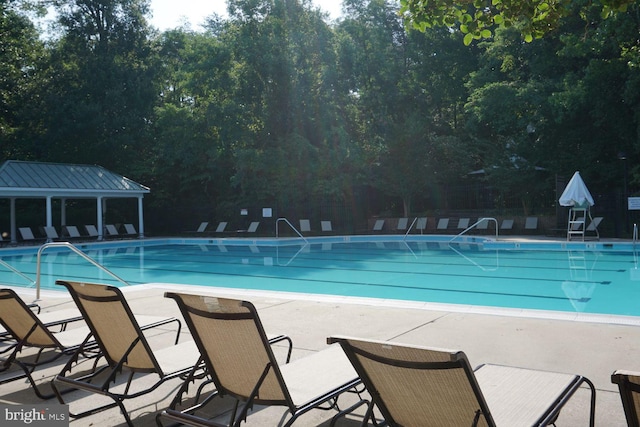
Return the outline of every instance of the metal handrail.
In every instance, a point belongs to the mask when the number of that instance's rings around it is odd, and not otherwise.
[[[473,224],[472,225],[468,227],[450,240],[449,243],[468,232],[470,230],[474,228],[480,223],[483,221],[493,221],[495,224],[495,228],[496,238],[498,238],[498,224],[497,219],[489,217],[484,217],[486,218],[481,218]]]
[[[417,222],[418,218],[419,217],[415,217],[411,224],[408,228],[407,232],[406,232],[403,240],[407,240],[406,239],[411,231],[416,222]]]
[[[632,239],[634,250],[635,248],[635,246],[638,239],[638,228],[637,223],[634,223],[633,230],[633,234]]]
[[[303,245],[300,248],[293,256],[289,258],[289,260],[285,263],[284,264],[280,262],[279,246],[276,246],[277,262],[279,266],[287,266],[296,259],[299,254],[309,245],[308,242]]]
[[[482,266],[475,261],[458,250],[449,244],[449,248],[458,254],[477,267],[484,271],[497,271],[499,268],[499,252],[496,248],[496,266],[491,268]]]
[[[24,278],[33,284],[37,283],[31,278],[6,262],[5,260],[0,259],[0,264],[6,267],[6,268]]]
[[[41,255],[44,250],[51,247],[65,247],[69,249],[85,259],[98,268],[129,287],[130,284],[115,274],[86,254],[69,242],[50,242],[42,245],[39,249],[37,255],[36,285],[36,299],[40,298]]]
[[[276,237],[277,239],[279,234],[278,231],[278,223],[281,221],[286,222],[300,237],[302,239],[308,244],[308,240],[289,222],[286,218],[277,218],[275,226],[275,231]]]

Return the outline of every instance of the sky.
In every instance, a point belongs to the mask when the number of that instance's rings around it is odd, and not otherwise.
[[[192,29],[197,30],[206,17],[210,15],[214,12],[225,17],[227,4],[226,0],[151,0],[150,4],[153,16],[150,21],[151,25],[161,30],[171,29],[182,25],[186,20],[190,23]],[[319,6],[324,11],[329,13],[331,19],[337,19],[341,14],[341,10],[342,0],[313,0],[314,4]]]

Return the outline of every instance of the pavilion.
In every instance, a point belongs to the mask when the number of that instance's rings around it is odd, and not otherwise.
[[[46,226],[52,226],[52,199],[59,199],[61,208],[60,217],[62,226],[66,225],[66,200],[73,199],[95,199],[97,212],[96,225],[99,235],[97,239],[101,240],[103,236],[103,218],[106,211],[106,199],[125,198],[138,198],[138,227],[139,237],[144,237],[143,200],[144,195],[151,192],[149,188],[120,175],[107,170],[100,166],[94,165],[51,163],[26,161],[8,160],[0,166],[0,198],[10,199],[10,231],[12,243],[17,243],[15,203],[17,199],[46,199]]]

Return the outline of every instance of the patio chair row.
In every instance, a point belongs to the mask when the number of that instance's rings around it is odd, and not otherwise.
[[[487,230],[492,228],[491,221],[479,218],[475,221],[470,218],[454,218],[443,217],[434,219],[436,226],[432,229],[438,232],[460,232],[472,227],[477,230]],[[406,233],[410,225],[408,218],[399,218],[395,226],[392,225],[388,231]],[[426,232],[429,221],[429,217],[420,217],[415,220],[412,229],[421,232]],[[538,217],[527,217],[522,230],[529,231],[534,231],[538,229]],[[499,231],[510,231],[514,229],[515,220],[511,219],[502,219],[499,224]],[[380,232],[385,230],[385,219],[377,219],[372,228],[372,232]]]
[[[479,218],[475,220],[467,217],[457,218],[440,217],[431,219],[435,221],[435,227],[428,229],[439,233],[454,232],[459,233],[471,227],[478,231],[493,231],[497,225],[500,233],[510,233],[517,227],[516,220],[507,218],[494,225],[490,219]],[[398,233],[405,233],[411,230],[417,232],[423,233],[427,231],[430,217],[417,217],[411,223],[409,218],[398,218],[395,224],[389,226],[386,219],[376,219],[370,231],[374,233],[379,233],[384,231]],[[260,225],[259,221],[252,222],[247,229],[232,230],[228,229],[228,221],[219,222],[214,231],[209,231],[209,222],[201,222],[199,226],[193,233],[207,235],[212,234],[221,235],[233,233],[255,233]],[[539,230],[539,217],[525,217],[524,224],[516,229],[526,233],[532,233]],[[299,232],[305,234],[312,233],[318,229],[312,227],[310,219],[299,219]],[[597,228],[602,220],[602,217],[597,217],[586,227],[586,232],[598,234]],[[332,221],[322,220],[320,224],[320,233],[330,233],[334,231]]]
[[[46,365],[64,356],[70,356],[80,349],[85,356],[94,357],[98,356],[95,339],[86,325],[67,329],[68,324],[83,322],[85,318],[82,312],[76,309],[61,310],[56,312],[37,314],[11,289],[0,289],[0,322],[5,346],[0,352],[3,356],[0,367],[0,373],[11,373],[0,379],[1,385],[24,377],[28,380],[37,396],[44,399],[53,397],[53,394],[45,394],[36,384],[33,374],[36,368]],[[141,326],[142,331],[171,323],[177,323],[176,344],[181,330],[181,321],[174,317],[136,315],[135,319]],[[23,355],[23,351],[28,349],[35,350],[35,355]],[[20,369],[17,374],[9,371],[14,366]]]
[[[367,406],[363,425],[370,421],[377,426],[381,416],[388,426],[547,425],[554,422],[562,408],[583,384],[590,389],[590,425],[594,426],[595,386],[582,375],[548,372],[510,366],[483,365],[473,370],[464,352],[337,336],[326,341],[331,345],[324,350],[289,362],[292,343],[285,335],[267,336],[256,309],[250,302],[204,295],[167,292],[165,297],[175,300],[194,340],[157,350],[151,347],[142,330],[146,327],[133,313],[119,288],[96,284],[57,281],[58,285],[67,287],[87,326],[53,334],[32,311],[10,291],[2,290],[0,321],[17,339],[9,360],[20,365],[35,390],[36,386],[31,374],[36,365],[28,365],[18,358],[19,348],[52,346],[71,356],[59,375],[50,383],[60,403],[72,403],[70,415],[76,419],[118,406],[128,425],[134,425],[124,405],[126,399],[136,398],[156,389],[167,380],[179,378],[182,382],[169,408],[157,413],[159,425],[167,420],[195,426],[221,425],[202,416],[202,410],[218,396],[231,396],[239,404],[231,413],[228,425],[240,425],[254,405],[283,405],[291,415],[284,425],[289,425],[305,413],[325,403],[337,411],[333,421],[360,406]],[[110,397],[111,402],[82,412],[74,412],[73,403],[64,399],[67,391],[78,390]],[[214,384],[216,389],[201,396],[202,386],[198,388],[193,406],[181,406],[191,384],[197,380]],[[21,334],[10,324],[9,312],[20,311],[30,319]],[[101,366],[96,361],[88,372],[72,373],[81,358],[99,357],[105,361]],[[277,362],[272,345],[288,340],[289,352],[285,364]],[[359,398],[355,405],[343,409],[336,402],[344,392],[354,392]],[[134,374],[156,374],[157,381],[135,385]],[[64,345],[61,338],[69,332],[85,337],[75,345]]]
[[[36,237],[30,227],[19,227],[18,231],[23,242],[29,243],[45,241],[62,241],[69,240],[96,239],[100,236],[95,225],[88,224],[84,226],[87,234],[81,234],[77,226],[73,225],[67,225],[63,226],[60,234],[54,226],[46,226],[40,227],[41,237]],[[115,225],[111,224],[105,224],[104,229],[103,238],[110,238],[131,237],[138,236],[138,232],[133,224],[123,224],[124,232],[120,233]]]
[[[241,233],[245,232],[248,233],[255,233],[260,225],[259,221],[251,222],[249,226],[245,229],[229,229],[229,224],[225,221],[223,222],[219,222],[214,231],[209,231],[209,222],[201,222],[197,229],[191,233],[202,234],[218,234]],[[311,225],[310,219],[299,219],[299,231],[302,233],[309,233],[314,231]],[[320,228],[323,233],[332,232],[333,229],[331,221],[326,221],[320,221]]]
[[[209,222],[201,222],[197,229],[191,233],[206,235],[213,234],[246,233],[256,233],[260,223],[259,221],[255,221],[251,222],[247,228],[231,230],[228,227],[229,223],[225,221],[223,222],[219,222],[215,230],[210,232],[209,227]]]
[[[497,225],[499,233],[510,233],[517,230],[526,234],[539,231],[539,217],[531,216],[525,218],[523,223],[519,227],[514,219],[506,218],[500,220],[498,224],[493,224],[491,219],[478,218],[475,222],[472,218],[465,217],[457,218],[432,218],[435,222],[435,226],[429,230],[441,233],[459,233],[468,229],[481,231],[494,231]],[[427,225],[430,219],[426,217],[415,218],[415,223],[409,224],[409,218],[399,218],[393,227],[387,228],[385,219],[377,219],[374,224],[371,231],[376,232],[386,231],[391,232],[405,233],[410,229],[423,233],[427,231]],[[576,228],[571,231],[576,233],[580,231],[584,235],[593,236],[599,240],[599,233],[598,228],[604,217],[594,217],[592,221],[586,225],[583,231]],[[566,231],[566,228],[561,230]]]

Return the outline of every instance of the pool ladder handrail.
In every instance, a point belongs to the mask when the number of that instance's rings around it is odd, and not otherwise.
[[[120,277],[92,258],[72,244],[68,242],[51,242],[45,243],[39,248],[37,255],[36,282],[36,299],[40,300],[40,288],[41,266],[41,256],[44,251],[45,250],[51,247],[66,247],[86,260],[101,270],[110,275],[125,285],[130,286],[130,284]]]
[[[633,233],[632,238],[633,248],[635,249],[636,244],[638,239],[638,228],[637,223],[634,223],[633,228]]]
[[[37,282],[30,277],[16,268],[9,264],[5,261],[1,259],[0,260],[0,264],[2,265],[14,273],[22,277],[28,281],[33,285]]]
[[[468,227],[450,240],[449,243],[453,242],[456,238],[460,237],[469,231],[474,228],[479,224],[484,221],[493,221],[495,224],[495,230],[496,240],[498,237],[498,222],[496,218],[488,217],[484,217],[479,219],[475,223]]]
[[[302,235],[300,231],[297,230],[295,226],[289,222],[287,218],[285,218],[281,217],[276,220],[275,229],[275,234],[277,239],[279,236],[278,224],[282,221],[289,225],[298,235],[298,236],[308,244],[308,240]]]
[[[404,236],[404,239],[402,240],[406,240],[413,227],[416,223],[418,219],[418,217],[415,217]],[[421,232],[423,231],[422,229]]]

